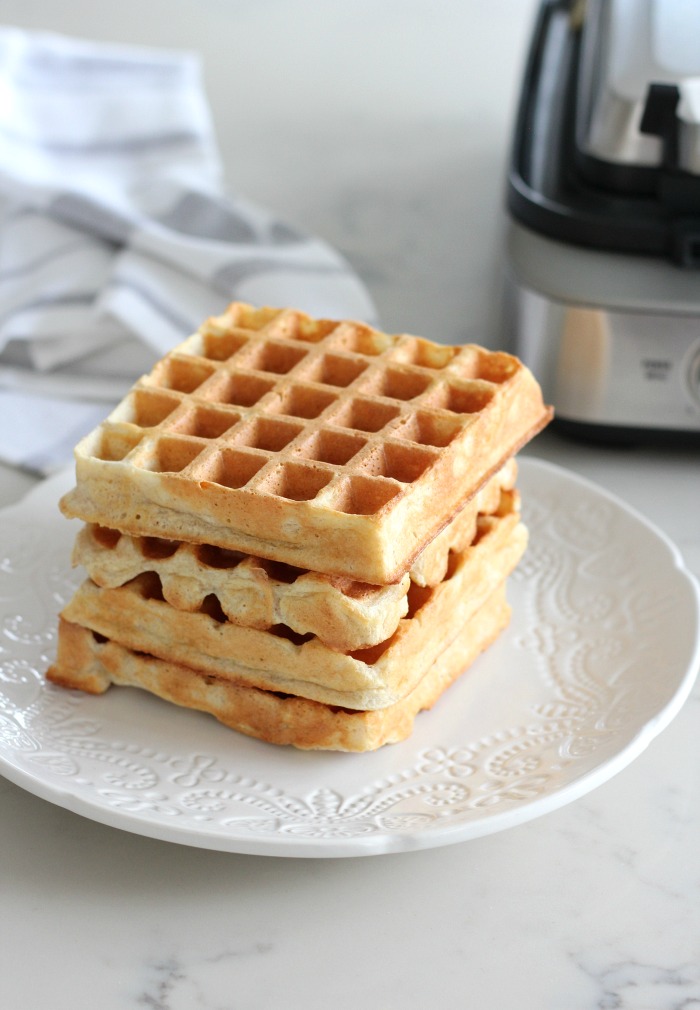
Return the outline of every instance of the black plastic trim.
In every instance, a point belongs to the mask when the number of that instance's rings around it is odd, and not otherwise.
[[[603,183],[606,163],[588,159],[588,172],[575,142],[576,92],[580,34],[569,19],[575,0],[544,0],[539,7],[527,60],[517,114],[508,177],[507,206],[514,218],[533,230],[557,240],[595,249],[667,258],[682,267],[700,268],[700,177],[665,167],[652,173],[642,166],[624,171],[613,165],[607,188]],[[623,188],[620,193],[610,187],[610,181]]]
[[[684,429],[666,429],[581,422],[564,418],[557,414],[551,424],[552,430],[561,435],[579,441],[591,443],[603,443],[608,446],[670,446],[696,449],[700,448],[700,430]]]

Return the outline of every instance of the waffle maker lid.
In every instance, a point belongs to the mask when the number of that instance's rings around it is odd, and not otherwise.
[[[700,268],[700,5],[696,0],[546,0],[540,6],[521,95],[508,181],[508,208],[515,219],[550,238],[592,248],[666,258],[683,268]]]

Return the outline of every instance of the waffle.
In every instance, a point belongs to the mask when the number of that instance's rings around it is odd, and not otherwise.
[[[534,377],[515,357],[474,346],[446,347],[410,335],[390,336],[360,323],[316,320],[294,310],[258,309],[236,302],[221,316],[212,318],[140,380],[107,419],[75,448],[77,487],[61,501],[64,514],[127,533],[208,544],[372,584],[398,583],[423,549],[495,472],[551,418]]]
[[[408,591],[411,579],[422,586],[438,584],[447,570],[450,550],[463,551],[475,537],[478,514],[517,512],[519,502],[515,491],[503,491],[515,478],[515,462],[493,478],[436,540],[416,559],[411,574],[392,586],[377,586],[293,568],[284,564],[256,558],[209,545],[199,545],[147,537],[133,537],[92,524],[84,526],[78,534],[73,553],[73,564],[83,566],[91,580],[102,588],[117,588],[148,571],[159,575],[164,599],[175,609],[192,612],[201,609],[207,597],[213,594],[229,622],[262,630],[281,624],[302,635],[313,634],[329,647],[343,652],[374,646],[391,636],[408,609]]]
[[[377,644],[391,635],[408,609],[407,594],[410,581],[408,574],[397,584],[380,587],[316,573],[212,546],[149,538],[133,538],[105,528],[88,525],[78,533],[74,553],[75,563],[83,566],[94,583],[103,588],[117,588],[147,572],[158,574],[164,599],[177,610],[192,612],[200,610],[208,596],[214,596],[226,619],[240,626],[264,630],[283,624],[299,635],[314,634],[330,648],[346,651]]]
[[[440,696],[493,641],[508,623],[510,611],[501,586],[480,608],[436,659],[428,672],[407,696],[389,707],[378,711],[350,710],[280,693],[247,686],[127,649],[106,639],[98,639],[88,630],[64,620],[60,621],[58,657],[53,678],[58,684],[101,694],[112,684],[139,687],[172,703],[209,713],[227,726],[270,743],[294,746],[298,748],[364,752],[406,739],[412,732],[415,718],[419,711],[431,708]]]
[[[480,515],[505,515],[520,508],[520,496],[515,490],[517,467],[516,460],[512,458],[477,492],[435,539],[428,544],[413,562],[409,573],[412,582],[424,587],[437,585],[444,578],[447,571],[451,552],[460,552],[470,545],[477,533],[477,521]]]
[[[526,547],[527,533],[516,512],[503,516],[479,517],[476,541],[461,554],[453,554],[446,578],[435,588],[412,586],[408,594],[409,611],[389,640],[371,648],[344,653],[331,650],[314,636],[301,638],[283,626],[262,631],[230,623],[210,599],[198,613],[179,612],[162,599],[159,576],[149,572],[116,589],[102,589],[87,579],[64,609],[63,618],[128,648],[238,684],[295,695],[320,702],[355,709],[374,710],[395,704],[414,688],[447,645],[514,568]],[[48,678],[65,684],[66,675],[53,669]]]

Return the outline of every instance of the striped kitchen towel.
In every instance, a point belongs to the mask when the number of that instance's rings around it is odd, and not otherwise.
[[[195,54],[116,46],[0,27],[0,460],[46,474],[69,460],[76,439],[95,424],[154,360],[233,299],[276,305],[292,304],[313,314],[374,320],[374,308],[365,288],[342,257],[324,241],[302,233],[245,200],[225,192],[216,140]]]

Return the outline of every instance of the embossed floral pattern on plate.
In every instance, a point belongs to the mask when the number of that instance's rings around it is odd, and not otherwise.
[[[82,576],[68,565],[75,526],[62,519],[55,505],[72,482],[67,471],[40,485],[23,503],[0,514],[0,772],[37,795],[104,823],[165,840],[236,852],[297,856],[339,856],[372,854],[448,844],[501,830],[553,810],[594,788],[627,765],[676,714],[690,690],[698,662],[698,592],[674,545],[626,506],[594,486],[552,465],[523,457],[519,476],[531,546],[509,585],[514,614],[511,627],[431,711],[420,716],[411,740],[369,755],[309,754],[272,747],[225,729],[207,716],[178,709],[133,689],[114,689],[97,698],[48,686],[42,677],[55,645],[56,615]]]

